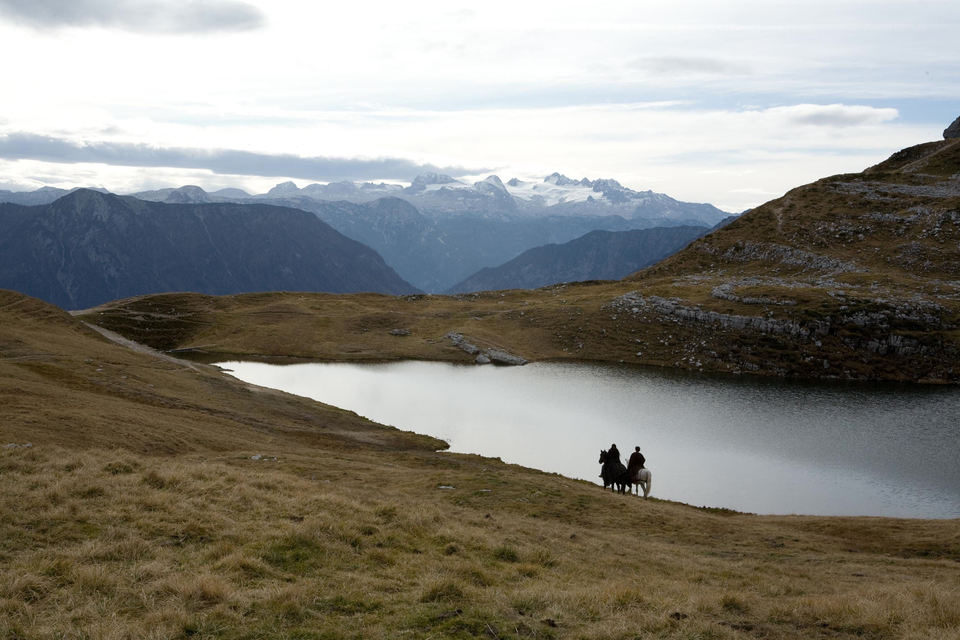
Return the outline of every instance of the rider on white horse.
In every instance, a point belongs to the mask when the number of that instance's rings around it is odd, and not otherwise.
[[[642,486],[645,498],[649,495],[651,480],[651,474],[649,470],[645,469],[645,458],[640,451],[640,447],[636,446],[634,451],[631,455],[628,464],[628,471],[632,484],[636,487],[637,495],[639,495],[639,490]]]

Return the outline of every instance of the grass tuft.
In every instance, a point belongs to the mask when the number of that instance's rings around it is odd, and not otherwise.
[[[427,603],[430,602],[455,603],[463,601],[465,596],[464,592],[460,584],[450,581],[443,581],[428,588],[421,597],[419,601]]]
[[[498,560],[506,562],[519,562],[519,554],[512,546],[504,545],[496,548],[493,552],[493,557]]]

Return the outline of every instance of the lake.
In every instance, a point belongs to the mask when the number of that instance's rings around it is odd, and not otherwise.
[[[293,393],[351,410],[374,421],[445,439],[453,452],[475,453],[530,467],[599,483],[599,451],[615,442],[625,459],[639,445],[653,474],[652,496],[696,505],[767,514],[860,515],[930,518],[960,518],[960,390],[948,387],[809,383],[753,378],[717,377],[613,365],[536,363],[517,368],[424,362],[377,364],[322,363],[275,365],[251,362],[225,362],[219,364],[244,381]]]

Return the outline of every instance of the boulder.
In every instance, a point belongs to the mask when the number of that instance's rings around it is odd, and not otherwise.
[[[527,360],[523,358],[499,349],[488,349],[484,352],[492,363],[501,365],[516,366],[521,366],[527,363]]]

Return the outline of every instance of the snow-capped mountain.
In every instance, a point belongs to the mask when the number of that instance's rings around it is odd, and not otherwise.
[[[573,179],[556,172],[540,180],[523,180],[514,178],[504,183],[496,174],[471,184],[443,174],[430,173],[418,176],[408,187],[394,184],[341,182],[326,184],[311,184],[299,189],[293,182],[279,184],[267,193],[257,197],[270,199],[304,197],[321,200],[361,203],[390,196],[405,200],[430,217],[455,214],[468,214],[499,217],[520,215],[529,216],[619,216],[629,220],[643,219],[660,224],[695,224],[712,226],[730,214],[708,204],[686,203],[652,191],[635,191],[612,179]]]

